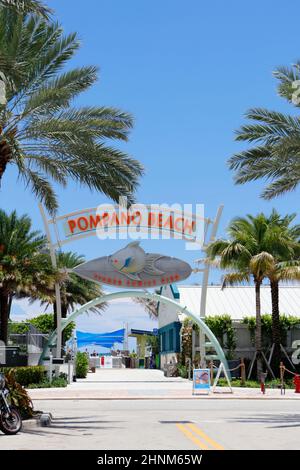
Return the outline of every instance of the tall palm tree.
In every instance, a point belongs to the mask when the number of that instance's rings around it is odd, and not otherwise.
[[[268,278],[271,284],[272,292],[272,304],[276,302],[273,286],[278,285],[280,279],[290,279],[298,276],[297,262],[293,261],[294,255],[294,248],[297,244],[293,237],[296,233],[296,229],[288,229],[288,221],[293,220],[291,215],[282,220],[277,212],[273,211],[270,217],[260,214],[254,217],[249,215],[245,218],[235,218],[228,227],[229,240],[217,240],[208,246],[207,250],[208,258],[212,260],[219,259],[219,266],[223,269],[229,269],[233,271],[224,276],[223,285],[231,285],[243,282],[249,282],[252,278],[255,288],[256,324],[255,345],[257,353],[257,375],[259,379],[262,370],[262,361],[261,310],[260,289],[264,279]],[[277,297],[277,307],[273,306],[274,320],[274,331],[275,339],[278,345],[277,335],[279,326],[279,306]],[[278,310],[278,319],[275,315]]]
[[[39,231],[32,231],[31,221],[29,217],[25,215],[18,217],[15,211],[9,215],[0,209],[0,322],[0,340],[7,342],[8,324],[12,299],[17,295],[29,297],[42,296],[45,298],[50,298],[50,294],[54,287],[54,283],[61,278],[54,270],[49,262],[49,257],[40,251],[44,249],[46,242],[45,237],[41,235]]]
[[[72,104],[79,95],[93,85],[98,78],[97,67],[87,66],[61,71],[79,48],[79,41],[75,33],[64,36],[61,27],[56,23],[50,23],[36,15],[27,15],[2,7],[0,11],[0,70],[5,81],[7,103],[0,105],[0,181],[4,176],[8,165],[15,165],[20,177],[52,214],[56,211],[58,205],[52,182],[65,186],[70,178],[90,188],[101,192],[116,201],[122,196],[127,196],[130,203],[143,171],[140,163],[121,151],[107,144],[107,139],[112,139],[126,141],[134,120],[129,114],[114,108],[100,106],[74,107]]]
[[[229,168],[235,171],[235,183],[240,184],[254,180],[263,179],[271,181],[262,192],[262,198],[270,199],[296,188],[300,181],[300,117],[282,113],[262,108],[255,108],[246,111],[246,118],[253,122],[242,126],[236,133],[236,140],[256,144],[251,148],[240,152],[232,156],[229,160]],[[278,89],[279,95],[297,107],[300,107],[300,61],[290,68],[279,67],[273,74],[279,80]]]
[[[273,245],[273,252],[269,257],[266,275],[270,282],[272,310],[272,340],[274,347],[272,359],[272,366],[274,371],[278,372],[280,360],[282,359],[281,344],[280,312],[279,307],[279,283],[283,281],[300,280],[300,263],[299,259],[300,243],[300,224],[290,226],[297,214],[287,215],[283,217],[274,209],[267,221],[273,229],[275,237],[278,241],[276,252]]]

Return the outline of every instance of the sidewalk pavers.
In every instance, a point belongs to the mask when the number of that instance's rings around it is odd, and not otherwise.
[[[192,382],[188,380],[180,378],[165,378],[161,370],[137,369],[102,369],[93,374],[89,373],[86,379],[79,379],[65,388],[39,389],[32,389],[28,391],[33,400],[131,400],[156,399],[160,400],[189,399],[195,400],[200,399],[258,399],[295,400],[300,399],[300,394],[296,394],[293,390],[286,390],[285,395],[281,395],[280,389],[267,389],[264,396],[258,388],[233,388],[233,393],[230,393],[229,389],[225,387],[217,387],[216,392],[208,395],[201,394],[195,395],[192,394]]]

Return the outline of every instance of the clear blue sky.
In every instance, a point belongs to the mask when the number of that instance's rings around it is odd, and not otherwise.
[[[300,190],[270,202],[259,199],[262,182],[239,187],[233,185],[232,174],[226,169],[226,159],[242,147],[234,139],[234,131],[243,121],[243,113],[250,107],[261,106],[283,111],[294,112],[276,93],[276,84],[271,72],[277,65],[289,65],[300,58],[299,18],[300,14],[300,2],[272,0],[244,2],[237,0],[206,2],[195,0],[89,0],[83,1],[53,0],[48,2],[67,32],[77,31],[82,41],[82,48],[73,61],[74,65],[97,64],[101,70],[99,83],[80,98],[80,105],[113,105],[129,111],[135,116],[135,126],[129,142],[120,146],[144,164],[146,171],[138,193],[138,201],[148,203],[157,202],[204,203],[206,215],[212,216],[220,203],[226,204],[219,234],[222,234],[232,216],[271,210],[273,206],[283,213],[298,211]],[[40,217],[33,197],[16,180],[11,169],[4,179],[1,194],[2,206],[8,210],[16,208],[22,213],[26,212],[33,216],[36,227],[41,227]],[[68,189],[59,192],[62,213],[80,208],[95,206],[104,201],[103,197],[71,184]],[[110,253],[121,246],[121,242],[109,242],[104,245],[95,238],[69,246],[90,258]],[[184,251],[184,243],[150,242],[143,243],[147,251],[160,251],[183,258],[191,262],[197,257],[195,253]],[[212,280],[217,281],[220,273],[214,273]],[[197,283],[197,277],[193,276],[189,281]]]

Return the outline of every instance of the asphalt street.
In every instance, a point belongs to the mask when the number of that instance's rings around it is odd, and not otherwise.
[[[55,418],[50,428],[29,427],[17,436],[8,436],[0,435],[0,449],[91,449],[98,450],[129,449],[166,449],[171,450],[200,449],[204,450],[241,449],[300,449],[300,414],[298,401],[260,400],[150,400],[71,400],[35,401],[35,408],[52,412]]]

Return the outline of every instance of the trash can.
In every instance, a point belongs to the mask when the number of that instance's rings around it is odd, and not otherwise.
[[[93,374],[94,373],[96,372],[97,357],[90,357],[89,360],[89,368]]]
[[[139,361],[139,368],[144,368],[145,366],[145,362],[144,358],[140,358]]]
[[[296,393],[300,393],[300,375],[296,374],[294,378],[295,392]]]
[[[126,356],[125,359],[125,368],[130,368],[131,366],[131,358],[128,356]]]

